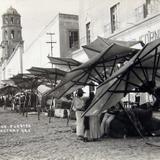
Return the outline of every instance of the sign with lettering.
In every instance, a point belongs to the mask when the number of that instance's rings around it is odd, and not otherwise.
[[[155,40],[159,38],[160,38],[160,29],[152,31],[149,31],[145,34],[141,35],[139,38],[139,40],[144,42],[145,44]]]

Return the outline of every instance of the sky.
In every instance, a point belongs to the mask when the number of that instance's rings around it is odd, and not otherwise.
[[[7,9],[11,6],[16,9],[21,16],[22,34],[24,42],[25,48],[26,48],[37,38],[39,34],[45,27],[59,12],[61,13],[78,14],[78,0],[0,0],[0,15],[1,15],[6,12]],[[0,26],[2,26],[2,17],[0,20]],[[1,37],[2,31],[0,31],[0,39],[1,41]]]

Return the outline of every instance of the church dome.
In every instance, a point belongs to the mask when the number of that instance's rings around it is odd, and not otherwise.
[[[4,14],[8,14],[19,15],[19,14],[16,9],[12,8],[12,5],[8,10],[7,8],[7,12]]]

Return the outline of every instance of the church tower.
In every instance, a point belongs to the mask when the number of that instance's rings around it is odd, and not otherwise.
[[[2,48],[2,64],[4,60],[8,60],[11,55],[18,46],[19,45],[23,46],[23,43],[21,29],[22,31],[21,22],[21,17],[17,10],[11,7],[7,10],[7,12],[2,15],[2,40],[1,44]]]

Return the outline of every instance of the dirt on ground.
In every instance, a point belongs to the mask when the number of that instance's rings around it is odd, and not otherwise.
[[[71,132],[71,125],[73,125],[74,121],[70,121],[70,126],[66,126],[66,119],[52,118],[51,123],[48,122],[48,117],[43,114],[42,113],[39,121],[36,115],[28,115],[27,118],[18,113],[14,113],[8,110],[4,110],[0,108],[0,160],[160,160],[160,147],[158,147],[146,144],[144,140],[140,138],[133,138],[117,139],[107,138],[94,142],[84,142],[77,139],[76,134]],[[145,140],[148,142],[160,145],[160,137],[150,137]]]

